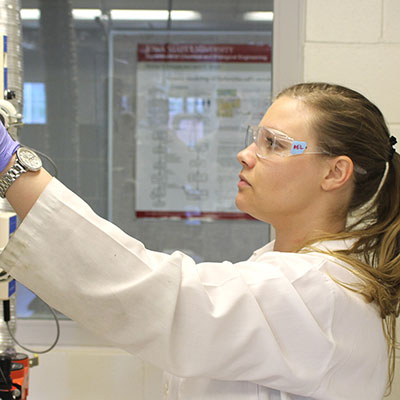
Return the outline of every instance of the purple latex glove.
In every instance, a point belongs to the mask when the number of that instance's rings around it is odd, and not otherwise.
[[[9,163],[12,156],[17,150],[20,146],[20,142],[14,141],[8,133],[3,124],[0,121],[0,171],[3,171]]]

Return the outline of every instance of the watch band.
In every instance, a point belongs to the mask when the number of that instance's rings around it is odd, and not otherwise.
[[[27,171],[27,170],[17,159],[14,164],[0,180],[0,195],[1,199],[6,197],[6,193],[8,189],[17,178],[23,173]]]

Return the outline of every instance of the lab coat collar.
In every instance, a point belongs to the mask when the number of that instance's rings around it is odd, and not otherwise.
[[[355,239],[341,239],[339,240],[334,240],[319,242],[315,243],[314,247],[318,248],[322,250],[335,251],[347,249],[354,243]],[[251,255],[250,260],[253,260],[262,254],[274,251],[275,240],[272,240],[264,246],[254,251],[252,257]]]

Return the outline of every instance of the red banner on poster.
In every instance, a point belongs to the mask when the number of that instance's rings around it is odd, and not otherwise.
[[[217,62],[240,63],[271,63],[271,46],[265,44],[259,45],[233,44],[152,44],[138,44],[138,61],[161,62]]]

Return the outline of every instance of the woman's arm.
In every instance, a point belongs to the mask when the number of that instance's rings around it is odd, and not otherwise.
[[[37,172],[33,172],[29,171],[22,174],[9,188],[6,193],[6,197],[10,204],[21,219],[24,219],[44,189],[53,177],[43,168]],[[14,154],[6,168],[0,174],[2,177],[12,166],[15,163],[16,155]]]

